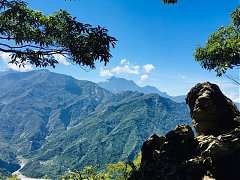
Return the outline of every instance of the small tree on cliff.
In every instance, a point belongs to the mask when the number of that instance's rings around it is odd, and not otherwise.
[[[63,10],[61,10],[51,15],[47,16],[38,11],[30,9],[24,1],[18,0],[0,0],[0,52],[10,53],[11,59],[10,63],[13,63],[19,66],[23,66],[29,64],[39,67],[55,66],[58,62],[55,55],[65,56],[67,60],[78,65],[93,68],[95,67],[95,62],[98,60],[106,65],[109,61],[111,57],[110,49],[115,46],[116,42],[115,38],[108,35],[108,30],[99,26],[93,27],[90,25],[79,22],[67,12]]]

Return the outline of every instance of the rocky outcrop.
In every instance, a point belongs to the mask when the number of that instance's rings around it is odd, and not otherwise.
[[[176,129],[171,131],[164,136],[160,136],[154,135],[149,138],[142,146],[142,154],[141,167],[134,179],[144,179],[153,180],[157,179],[162,180],[185,179],[192,179],[193,177],[197,177],[193,179],[199,180],[196,178],[199,177],[199,172],[195,172],[198,174],[195,174],[194,170],[188,170],[190,169],[185,167],[189,166],[190,168],[190,164],[186,164],[185,161],[195,157],[198,153],[198,147],[197,149],[198,143],[194,138],[194,134],[190,126],[178,126]]]
[[[217,85],[206,82],[207,83],[198,84],[189,91],[186,101],[189,106],[194,126],[198,135],[196,138],[191,127],[186,125],[182,125],[171,131],[164,136],[153,135],[142,145],[142,159],[140,169],[132,174],[131,179],[146,180],[201,180],[207,176],[219,180],[235,180],[240,179],[239,165],[240,161],[240,130],[239,121],[240,113],[231,100],[224,96]]]
[[[240,128],[236,128],[230,132],[225,134],[220,135],[216,137],[214,136],[200,136],[196,137],[197,142],[198,140],[200,153],[198,157],[197,156],[198,161],[201,161],[204,166],[205,166],[206,170],[205,174],[208,173],[213,177],[218,180],[236,180],[240,179],[239,165],[240,161]]]
[[[227,132],[235,127],[239,125],[237,117],[239,117],[239,112],[235,104],[228,98],[224,95],[216,84],[209,83],[208,81],[204,83],[200,83],[191,89],[186,98],[186,102],[189,106],[192,119],[194,128],[199,135],[218,135]]]

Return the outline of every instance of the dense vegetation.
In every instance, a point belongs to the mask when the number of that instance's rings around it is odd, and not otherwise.
[[[59,177],[69,169],[83,169],[83,170],[71,171],[62,177],[62,179],[82,179],[86,178],[93,179],[126,179],[135,169],[135,165],[127,162],[131,162],[139,151],[143,141],[152,133],[164,134],[178,124],[189,123],[188,111],[184,103],[179,104],[155,94],[145,94],[137,92],[122,92],[118,94],[114,94],[100,87],[96,84],[86,81],[77,81],[70,77],[50,73],[46,71],[41,71],[20,74],[7,72],[0,75],[1,84],[0,91],[0,174],[7,175],[19,168],[18,157],[20,155],[28,161],[22,170],[27,176],[42,177],[46,174],[50,177]],[[65,11],[60,11],[50,16],[46,16],[39,12],[29,9],[24,1],[17,1],[0,0],[0,32],[1,36],[0,51],[7,53],[11,53],[12,63],[22,66],[28,63],[38,67],[55,66],[58,62],[54,55],[62,55],[70,61],[82,66],[94,67],[97,60],[105,64],[111,59],[110,48],[115,46],[116,39],[108,35],[108,30],[103,28],[81,23]],[[209,70],[214,69],[220,77],[226,70],[240,65],[240,19],[240,7],[232,13],[232,23],[226,27],[222,27],[216,32],[211,35],[205,47],[196,49],[195,58],[205,68]],[[164,0],[164,3],[176,3],[176,0]],[[110,162],[119,162],[114,164],[107,164]]]
[[[0,52],[10,53],[11,58],[11,62],[19,66],[23,66],[27,64],[31,64],[37,67],[55,66],[58,62],[56,55],[63,56],[71,62],[78,65],[93,68],[95,67],[95,61],[100,60],[100,62],[108,63],[111,57],[110,48],[115,46],[116,42],[115,38],[108,35],[108,30],[99,26],[95,27],[79,22],[76,18],[71,16],[68,12],[61,10],[51,15],[47,16],[39,11],[33,10],[27,6],[26,2],[21,0],[0,0]]]
[[[64,180],[87,180],[85,179],[94,180],[108,180],[112,179],[117,180],[124,180],[128,179],[131,175],[139,169],[141,161],[141,153],[139,153],[136,158],[133,161],[129,162],[120,162],[107,164],[105,168],[103,170],[99,171],[97,167],[93,166],[88,166],[84,167],[81,171],[79,170],[70,170],[59,179]],[[5,180],[3,179],[12,180],[19,180],[19,178],[15,175],[10,176],[6,177],[0,175],[0,180]],[[47,176],[42,177],[46,180],[50,178]]]
[[[205,47],[200,48],[196,49],[195,56],[196,60],[201,63],[201,65],[205,68],[209,70],[215,70],[219,76],[220,76],[227,71],[226,70],[230,68],[231,69],[235,67],[240,66],[240,8],[237,8],[232,14],[232,20],[231,24],[225,27],[220,28],[210,36],[205,46]]]
[[[189,113],[185,103],[177,103],[156,94],[145,94],[137,92],[123,92],[119,94],[114,94],[100,87],[96,84],[88,81],[80,81],[68,76],[52,73],[46,70],[23,73],[11,72],[4,72],[0,73],[0,79],[1,83],[0,90],[0,149],[5,152],[1,154],[0,159],[6,162],[16,162],[20,155],[28,161],[22,170],[25,175],[32,177],[41,177],[47,174],[50,177],[54,177],[59,176],[69,169],[82,169],[85,165],[90,165],[94,166],[99,165],[99,169],[103,168],[105,164],[121,161],[127,162],[133,160],[145,139],[153,133],[164,134],[178,124],[186,123],[190,123]]]
[[[64,180],[81,180],[85,179],[100,180],[106,180],[110,179],[119,180],[124,180],[128,179],[131,175],[139,169],[141,160],[141,154],[139,154],[134,161],[125,163],[124,162],[120,162],[116,163],[108,164],[105,169],[99,172],[97,169],[92,166],[85,167],[82,171],[71,171],[65,174],[61,179]]]

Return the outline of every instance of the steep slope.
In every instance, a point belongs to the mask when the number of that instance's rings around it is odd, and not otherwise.
[[[0,73],[0,79],[1,83],[0,92],[0,160],[13,163],[17,162],[17,156],[22,156],[27,160],[27,164],[22,170],[23,174],[32,177],[40,177],[46,174],[52,178],[55,178],[69,169],[79,169],[87,165],[98,165],[102,168],[104,164],[121,160],[131,160],[139,151],[143,141],[153,133],[163,134],[178,124],[189,123],[190,121],[188,110],[185,103],[176,103],[166,98],[161,97],[156,94],[146,94],[128,91],[117,94],[113,94],[94,83],[87,81],[80,81],[68,76],[58,74],[47,71],[32,71],[34,72],[20,73],[12,72],[4,73]]]
[[[119,93],[125,91],[136,91],[141,92],[146,94],[155,93],[163,97],[168,98],[176,102],[185,102],[185,97],[184,95],[180,96],[171,96],[166,93],[167,92],[162,92],[155,87],[151,86],[145,86],[141,87],[139,86],[133,81],[122,78],[114,77],[114,76],[103,82],[99,82],[98,85],[112,92],[113,93]]]
[[[178,104],[171,101],[156,94],[145,95],[141,93],[126,92],[119,95],[120,97],[113,98],[111,102],[107,102],[95,112],[74,127],[70,128],[62,134],[47,139],[47,141],[42,148],[35,152],[31,162],[24,168],[23,172],[30,176],[33,176],[37,174],[41,177],[43,172],[49,172],[52,176],[56,176],[59,170],[63,171],[69,169],[80,169],[87,165],[100,165],[100,167],[104,167],[103,165],[110,162],[115,162],[121,160],[132,160],[139,151],[143,141],[153,133],[162,134],[166,133],[169,129],[174,128],[177,124],[188,123],[188,113],[185,104]],[[66,164],[69,166],[61,166]]]
[[[24,73],[8,72],[0,73],[0,79],[1,83],[0,90],[0,152],[0,159],[8,162],[12,162],[16,163],[16,155],[31,152],[41,147],[45,140],[45,138],[53,134],[61,132],[79,121],[95,110],[100,103],[109,97],[111,93],[88,81],[79,81],[68,76],[52,73],[48,71],[35,71]],[[61,109],[71,109],[67,112],[61,111]],[[69,120],[73,116],[78,118],[74,118],[74,122]],[[71,108],[72,104],[78,104],[74,107],[78,109]]]

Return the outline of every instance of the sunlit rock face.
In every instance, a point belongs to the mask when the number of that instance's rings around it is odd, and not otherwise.
[[[240,161],[240,129],[239,127],[227,133],[223,134],[222,134],[216,137],[211,135],[212,136],[199,136],[195,138],[198,142],[199,146],[200,154],[198,158],[202,163],[206,169],[206,173],[204,174],[208,173],[217,180],[236,180],[240,179],[239,165],[238,165]]]
[[[201,180],[204,175],[204,171],[202,162],[195,162],[189,161],[199,154],[198,143],[194,136],[193,131],[190,126],[186,125],[182,125],[175,127],[177,128],[169,132],[164,136],[160,136],[154,135],[150,137],[147,141],[145,141],[142,147],[142,157],[140,169],[138,172],[134,173],[130,179],[135,180],[146,180],[144,179],[153,180]]]
[[[203,82],[205,83],[200,83],[193,87],[190,91],[187,96],[186,101],[189,106],[193,124],[198,134],[207,135],[218,135],[227,132],[237,126],[239,123],[236,118],[240,116],[239,111],[232,101],[223,94],[217,85],[207,82]]]
[[[141,150],[142,152],[142,159],[140,169],[132,174],[131,180],[186,180],[200,180],[208,178],[219,180],[239,180],[240,178],[239,166],[240,158],[240,126],[239,124],[240,114],[238,110],[231,100],[224,96],[217,85],[207,82],[198,84],[189,91],[186,101],[189,106],[194,127],[199,136],[195,137],[192,128],[187,125],[181,125],[170,131],[164,136],[153,135],[146,141],[144,143]]]

